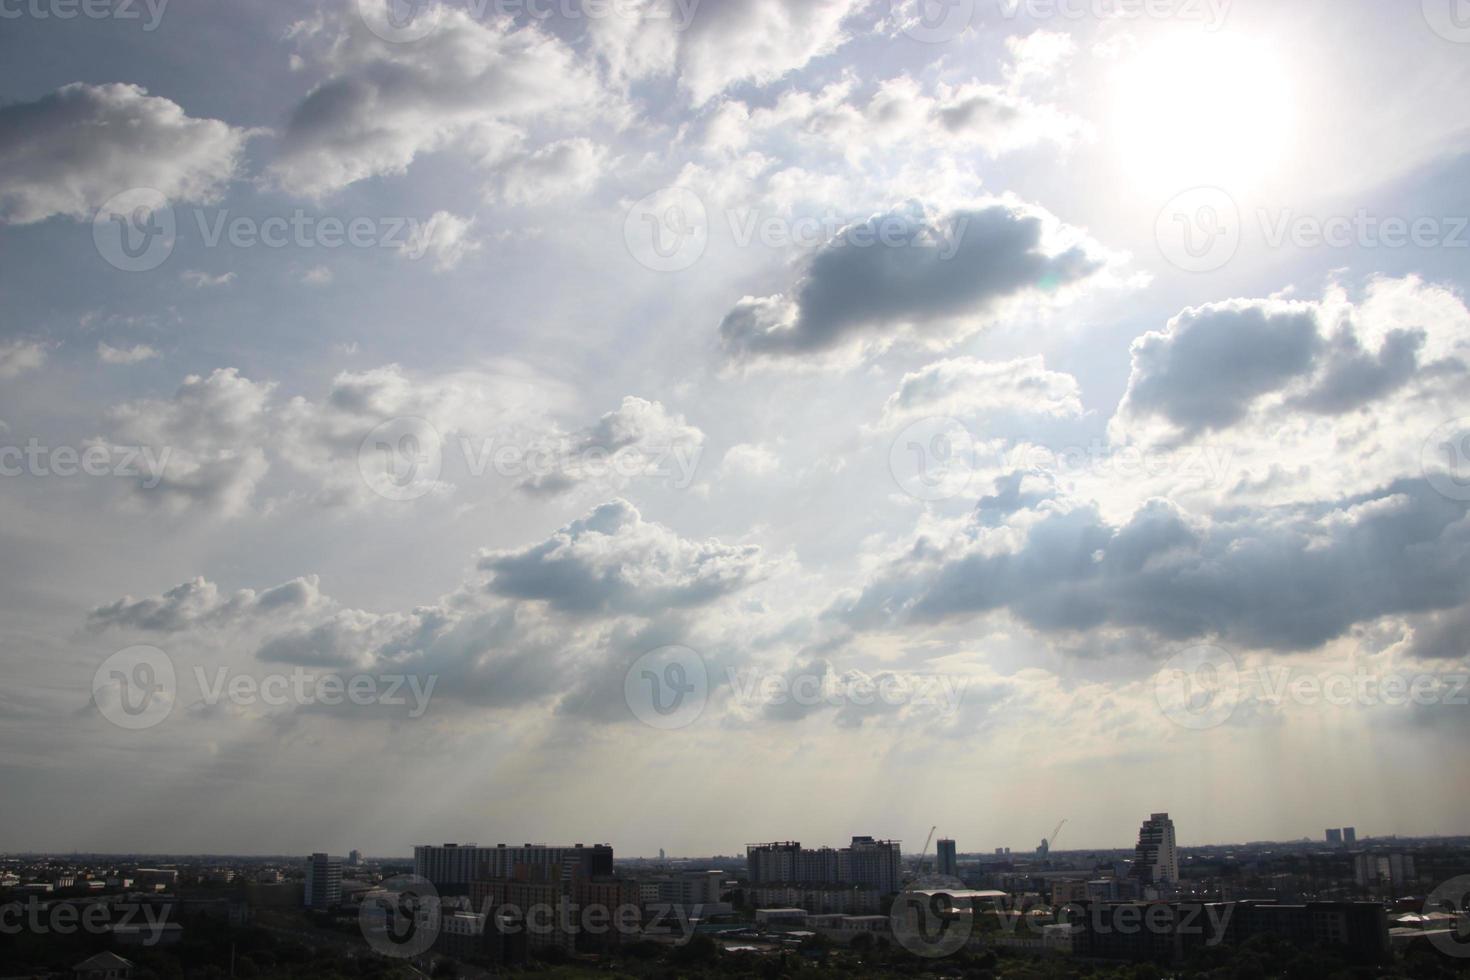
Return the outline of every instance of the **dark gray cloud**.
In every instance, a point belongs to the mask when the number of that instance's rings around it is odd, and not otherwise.
[[[1427,612],[1458,606],[1470,599],[1470,524],[1465,520],[1468,504],[1446,499],[1421,480],[1401,480],[1382,490],[1332,503],[1265,509],[1240,508],[1208,519],[1190,517],[1166,501],[1153,500],[1122,525],[1109,524],[1093,506],[1049,502],[1026,514],[1024,537],[1018,547],[1002,547],[979,514],[950,541],[922,539],[880,573],[857,595],[838,602],[829,613],[860,629],[884,629],[907,623],[933,623],[1005,609],[1039,631],[1080,631],[1109,626],[1139,627],[1171,640],[1213,636],[1246,646],[1291,650],[1311,649],[1381,615]]]
[[[734,358],[797,357],[830,351],[861,340],[891,341],[907,327],[932,334],[958,318],[972,318],[971,330],[1002,301],[1030,291],[1045,292],[1083,279],[1101,270],[1104,261],[1077,245],[1053,254],[1045,249],[1043,218],[1001,205],[941,214],[901,209],[846,228],[817,252],[789,296],[744,299],[726,315],[719,330],[727,353]]]
[[[1309,372],[1322,345],[1313,308],[1232,302],[1186,310],[1170,322],[1166,331],[1147,333],[1133,343],[1133,373],[1124,404],[1136,415],[1161,415],[1189,435],[1226,428],[1243,418],[1256,399]]]

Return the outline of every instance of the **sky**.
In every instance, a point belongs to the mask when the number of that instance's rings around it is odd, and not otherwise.
[[[919,844],[933,825],[965,851],[1032,848],[1065,816],[1061,847],[1127,847],[1150,812],[1169,811],[1182,844],[1298,838],[1353,824],[1361,835],[1468,833],[1470,687],[1470,143],[1470,11],[1463,0],[1234,0],[302,0],[285,4],[0,0],[0,850],[405,854],[422,842],[611,842],[621,855],[733,853],[759,839],[835,844],[862,833]]]

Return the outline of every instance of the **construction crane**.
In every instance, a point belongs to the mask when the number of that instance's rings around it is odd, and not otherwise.
[[[1043,844],[1048,852],[1054,847],[1057,838],[1062,828],[1068,820],[1064,817],[1056,826],[1051,835],[1043,840]]]
[[[925,863],[925,858],[930,844],[937,829],[937,825],[931,827],[920,855],[919,862],[919,871],[922,872],[926,870]]]

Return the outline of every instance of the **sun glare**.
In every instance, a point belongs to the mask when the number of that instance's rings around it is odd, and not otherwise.
[[[1291,78],[1278,52],[1271,45],[1221,33],[1179,31],[1150,40],[1118,68],[1113,80],[1109,134],[1121,165],[1140,190],[1175,192],[1196,185],[1213,184],[1238,193],[1258,187],[1291,161],[1294,128]]]

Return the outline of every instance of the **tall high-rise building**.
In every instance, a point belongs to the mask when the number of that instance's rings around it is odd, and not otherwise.
[[[342,863],[340,858],[333,858],[323,852],[312,853],[308,861],[305,880],[304,902],[307,907],[320,910],[326,910],[340,904],[342,896]]]
[[[1340,846],[1343,842],[1343,831],[1340,829],[1332,829],[1330,828],[1325,830],[1325,841],[1328,845],[1335,846]]]
[[[361,866],[363,862],[361,853],[358,849],[354,849],[349,852],[348,864],[354,867]]]
[[[1343,844],[1348,847],[1352,847],[1356,845],[1356,832],[1354,827],[1343,827],[1342,832]]]
[[[939,839],[937,846],[937,870],[940,875],[951,877],[957,877],[958,871],[956,845],[955,841],[951,839]]]
[[[750,884],[837,884],[858,885],[876,889],[885,894],[897,891],[900,883],[900,857],[898,841],[877,840],[871,837],[853,837],[850,846],[838,850],[827,847],[805,850],[799,842],[791,841],[751,844],[747,848],[747,876]]]
[[[1145,883],[1175,883],[1179,881],[1179,869],[1174,825],[1167,812],[1153,814],[1141,826],[1131,875]]]

